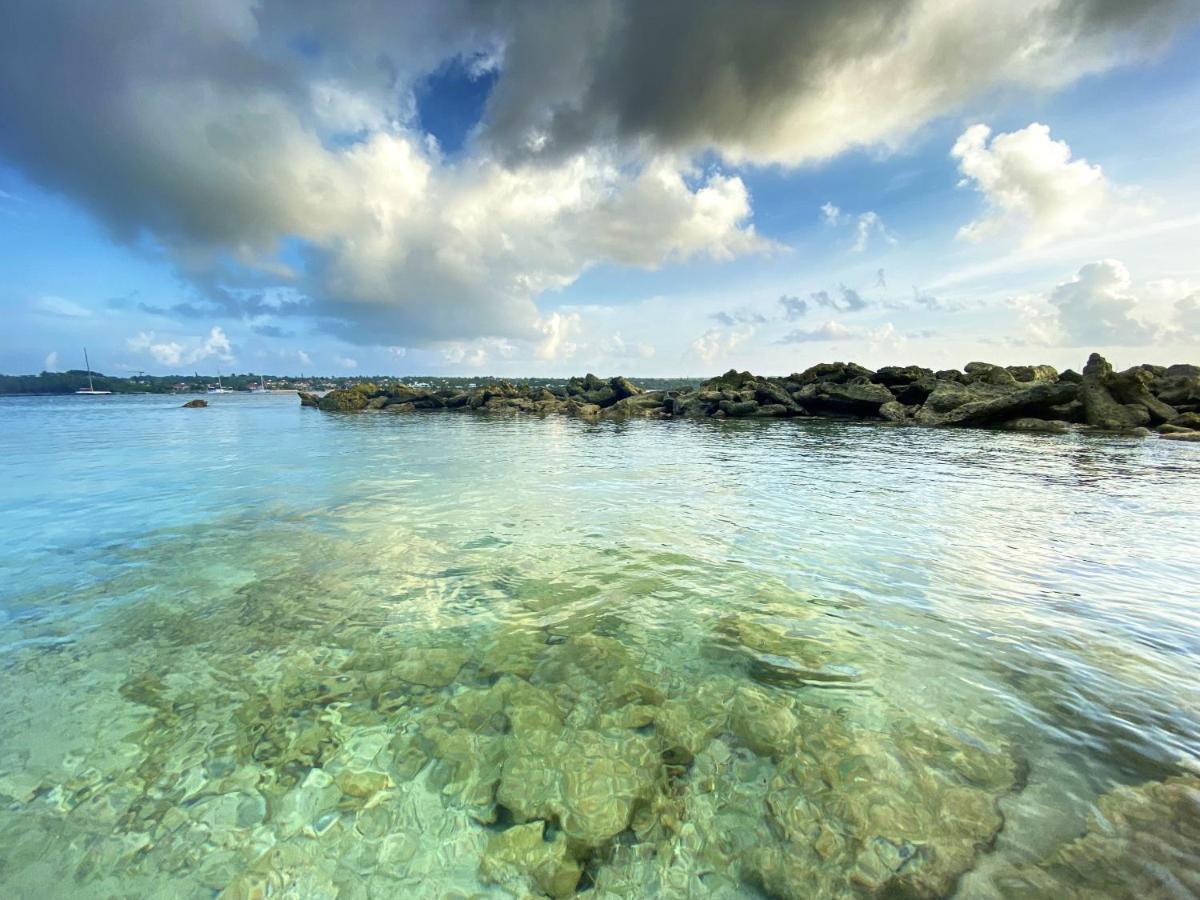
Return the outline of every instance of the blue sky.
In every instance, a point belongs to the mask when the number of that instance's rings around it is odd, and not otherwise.
[[[372,6],[290,8],[232,0],[214,7],[127,4],[145,38],[138,44],[67,3],[20,13],[0,46],[0,304],[0,372],[78,368],[85,343],[96,367],[106,372],[557,373],[705,374],[734,367],[779,374],[830,359],[959,367],[972,359],[1079,367],[1092,349],[1118,363],[1200,361],[1200,163],[1200,30],[1188,4],[1147,3],[1113,18],[1084,1],[1031,0],[982,15],[974,2],[907,8],[863,46],[838,51],[878,21],[852,21],[832,3],[824,17],[792,23],[787,4],[763,4],[762,23],[726,20],[725,4],[697,4],[691,25],[655,44],[638,8],[614,17],[609,3],[554,10],[514,0],[487,12],[446,3],[392,21]],[[973,22],[959,61],[945,61],[944,34],[960,35]],[[95,68],[76,71],[64,59],[89,59]]]

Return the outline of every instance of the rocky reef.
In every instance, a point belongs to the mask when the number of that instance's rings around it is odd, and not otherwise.
[[[945,427],[996,427],[1029,432],[1062,432],[1076,427],[1147,435],[1153,427],[1166,440],[1200,441],[1200,366],[1182,364],[1166,367],[1143,364],[1117,373],[1101,355],[1093,353],[1080,373],[1044,365],[1004,367],[981,362],[968,363],[964,370],[933,370],[916,366],[886,366],[874,372],[854,363],[822,363],[785,377],[765,377],[732,370],[687,391],[646,391],[622,376],[604,380],[590,374],[553,387],[518,387],[502,381],[459,392],[426,390],[400,382],[385,384],[366,383],[320,396],[301,392],[301,404],[329,412],[451,410],[568,415],[591,419],[688,417],[702,419],[820,417],[853,417],[890,423]]]

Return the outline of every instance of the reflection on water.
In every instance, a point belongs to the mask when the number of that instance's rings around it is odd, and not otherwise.
[[[0,892],[5,896],[352,897],[568,896],[583,889],[598,897],[1177,896],[1200,892],[1200,645],[1195,608],[1200,452],[1188,445],[1109,438],[931,431],[832,422],[606,423],[446,414],[329,416],[299,409],[293,397],[225,397],[196,412],[159,398],[43,398],[0,401],[0,648]]]

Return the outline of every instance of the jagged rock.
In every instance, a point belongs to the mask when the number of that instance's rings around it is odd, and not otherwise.
[[[939,382],[931,375],[926,375],[904,385],[896,385],[889,388],[892,393],[899,402],[908,405],[919,405],[924,403],[936,388]]]
[[[843,414],[878,415],[881,406],[895,399],[891,392],[881,384],[868,383],[849,383],[820,382],[807,385],[798,393],[800,401],[807,409],[824,410]]]
[[[756,383],[754,387],[755,395],[754,399],[761,405],[781,405],[790,410],[799,408],[797,404],[788,392],[778,384],[764,380]]]
[[[1168,369],[1168,375],[1158,380],[1156,387],[1158,399],[1163,402],[1172,406],[1181,411],[1200,411],[1200,375],[1170,375],[1171,369],[1182,368],[1173,366]]]
[[[610,379],[609,386],[617,400],[621,400],[642,393],[642,389],[635,385],[627,378],[621,376],[617,376]]]
[[[539,890],[553,898],[561,898],[573,895],[582,873],[582,865],[571,858],[565,837],[560,833],[548,840],[544,834],[545,823],[539,821],[511,827],[491,837],[481,860],[480,873],[486,881],[503,884],[514,879],[530,878]]]
[[[1200,366],[1189,364],[1175,364],[1165,368],[1162,374],[1168,377],[1200,377]]]
[[[879,414],[884,420],[894,422],[899,422],[908,420],[911,415],[911,408],[895,400],[881,404],[879,410]]]
[[[1150,415],[1150,422],[1154,425],[1174,419],[1178,414],[1177,410],[1152,395],[1148,387],[1153,378],[1151,373],[1139,367],[1130,369],[1109,377],[1106,385],[1114,399],[1125,405],[1133,404],[1143,406]]]
[[[204,408],[208,406],[207,400],[202,399],[194,399],[184,403],[181,408]],[[303,395],[302,398],[302,406],[303,402]]]
[[[310,407],[315,408],[319,407],[320,397],[317,395],[309,392],[299,391],[297,393],[302,407]]]
[[[916,419],[921,424],[939,426],[989,425],[994,424],[1043,410],[1051,406],[1068,402],[1074,399],[1078,390],[1076,385],[1042,382],[1037,382],[1025,388],[1010,390],[990,399],[970,401],[942,413],[928,403],[917,413]]]
[[[838,384],[845,383],[856,377],[864,377],[869,380],[872,374],[870,370],[854,363],[833,362],[835,363],[821,363],[810,367],[803,372],[789,376],[789,381],[793,381],[802,386],[822,382]]]
[[[935,379],[939,382],[953,382],[966,383],[966,375],[958,370],[938,370],[935,374]]]
[[[1078,384],[1082,382],[1082,375],[1072,369],[1068,369],[1058,374],[1058,381],[1066,383],[1073,383]]]
[[[934,378],[933,370],[913,365],[909,366],[886,366],[876,371],[871,378],[873,382],[878,383],[890,388],[908,385],[921,380]]]
[[[1138,409],[1117,402],[1108,389],[1108,385],[1114,373],[1109,363],[1097,353],[1092,353],[1084,369],[1079,391],[1084,407],[1087,424],[1093,427],[1114,430],[1120,430],[1147,425],[1149,421],[1149,413],[1142,408],[1140,414]]]
[[[1012,374],[1004,368],[997,365],[981,362],[971,362],[964,367],[967,383],[980,383],[1007,386],[1016,385],[1016,380]]]
[[[324,395],[318,402],[318,407],[323,411],[357,411],[366,409],[371,398],[379,391],[374,384],[364,383],[345,390],[334,390]]]
[[[641,393],[628,395],[602,411],[607,415],[616,417],[623,416],[642,416],[651,415],[661,412],[663,408],[663,402],[661,396],[657,394]]]
[[[1031,382],[1048,381],[1053,382],[1059,380],[1059,373],[1053,366],[1045,365],[1025,365],[1023,366],[1009,366],[1005,367],[1017,382]]]

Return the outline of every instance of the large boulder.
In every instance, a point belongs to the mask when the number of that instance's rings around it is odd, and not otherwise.
[[[1177,410],[1154,396],[1149,389],[1149,385],[1154,379],[1154,374],[1141,367],[1136,367],[1110,376],[1107,383],[1110,394],[1119,402],[1125,405],[1136,404],[1145,407],[1150,415],[1150,420],[1154,425],[1174,419],[1178,414]]]
[[[630,397],[643,393],[642,389],[631,382],[629,379],[622,376],[617,376],[610,379],[609,386],[618,401]]]
[[[791,375],[787,380],[794,382],[802,386],[822,382],[835,383],[839,384],[848,382],[856,378],[870,379],[873,373],[868,369],[854,363],[833,362],[835,363],[821,363],[810,367],[801,373]]]
[[[1167,375],[1157,380],[1155,384],[1157,399],[1181,411],[1200,411],[1200,375],[1178,374],[1171,374],[1172,370],[1179,370],[1197,368],[1192,366],[1172,366],[1167,371]]]
[[[1059,377],[1058,371],[1052,366],[1046,365],[1024,365],[1020,366],[1006,366],[1006,371],[1010,373],[1017,382],[1057,381]]]
[[[823,411],[839,414],[877,416],[883,404],[892,402],[895,398],[891,392],[881,384],[868,383],[843,383],[820,382],[807,385],[798,393],[798,400],[808,409]]]
[[[927,379],[931,379],[934,375],[933,370],[913,365],[908,366],[886,366],[876,371],[870,380],[890,388],[907,385]]]
[[[976,426],[998,424],[1012,419],[1036,415],[1052,406],[1069,402],[1075,398],[1078,389],[1076,385],[1038,382],[1023,388],[1006,391],[989,399],[974,399],[942,412],[931,406],[928,401],[915,417],[920,424],[936,426]]]
[[[318,407],[323,411],[337,412],[352,411],[358,411],[366,409],[371,397],[369,391],[362,389],[362,385],[351,389],[330,391],[319,400]]]
[[[1079,395],[1083,404],[1087,423],[1093,427],[1112,430],[1122,430],[1144,426],[1150,422],[1149,412],[1143,407],[1122,404],[1114,398],[1108,386],[1114,375],[1111,365],[1097,353],[1092,353],[1082,373]]]
[[[299,397],[301,407],[307,407],[318,408],[321,398],[316,394],[308,392],[298,391],[297,393]]]
[[[1012,374],[1004,368],[997,365],[981,362],[970,362],[964,368],[966,379],[969,383],[981,383],[1005,386],[1016,384],[1016,380]]]

